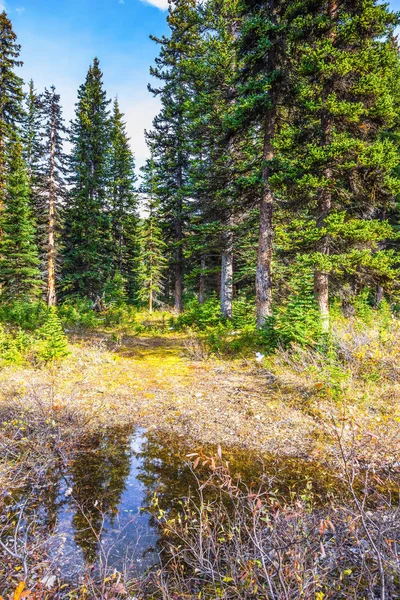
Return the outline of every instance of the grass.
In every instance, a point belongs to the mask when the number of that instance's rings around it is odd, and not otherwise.
[[[347,320],[336,313],[329,343],[305,347],[295,343],[268,354],[259,337],[251,337],[249,326],[233,331],[225,324],[200,329],[192,325],[178,326],[173,315],[129,312],[123,314],[89,317],[62,317],[68,333],[70,355],[44,365],[27,352],[21,361],[5,361],[0,371],[0,399],[1,433],[0,486],[3,490],[32,484],[45,485],[45,472],[58,460],[70,460],[82,436],[112,426],[135,425],[177,435],[194,447],[221,446],[226,449],[236,446],[255,451],[319,462],[346,480],[350,496],[354,488],[354,473],[385,474],[365,484],[366,497],[374,496],[383,508],[371,517],[364,503],[353,497],[348,504],[327,508],[323,514],[310,513],[304,498],[280,507],[282,517],[272,531],[275,546],[287,541],[293,552],[282,557],[283,572],[258,567],[257,549],[245,538],[240,548],[217,541],[222,522],[225,528],[246,527],[251,510],[245,496],[237,497],[235,521],[228,517],[218,504],[199,512],[188,498],[181,522],[160,520],[163,527],[176,529],[183,545],[182,562],[177,561],[173,544],[168,550],[175,570],[156,576],[148,586],[156,591],[147,593],[139,586],[134,593],[139,598],[273,598],[266,588],[278,574],[296,597],[312,598],[376,597],[384,579],[389,588],[399,575],[393,565],[397,559],[384,537],[384,517],[390,518],[392,539],[398,540],[394,508],[399,486],[396,473],[389,469],[398,462],[400,407],[400,324],[383,312]],[[0,593],[12,594],[19,582],[29,581],[32,588],[32,576],[42,574],[41,547],[45,533],[39,530],[26,558],[4,554]],[[329,569],[319,571],[318,550],[321,540],[311,534],[322,518],[340,532],[334,552],[346,556],[340,573]],[[222,546],[213,564],[214,572],[203,573],[198,563],[205,560],[198,553],[200,525],[188,529],[188,523],[208,517],[213,537],[208,542]],[[368,560],[357,554],[346,554],[355,537],[372,547]],[[3,532],[16,524],[7,519],[7,501],[1,496],[0,525]],[[103,598],[92,581],[92,591],[70,598]],[[265,539],[258,528],[262,552],[269,556],[271,538]],[[9,334],[22,328],[17,314],[13,323],[4,325]],[[231,552],[239,558],[228,573],[224,566]],[[323,552],[332,557],[332,538],[323,539]],[[297,531],[309,530],[309,546],[303,545]],[[373,544],[380,547],[388,567],[380,565]],[[283,524],[290,522],[297,532],[288,540]],[[262,496],[260,500],[266,517],[271,518],[269,503]],[[290,578],[299,566],[309,575]],[[352,596],[342,595],[346,576]],[[239,561],[251,553],[254,566]],[[202,591],[203,596],[191,595],[190,586]],[[217,471],[225,483],[230,476],[224,471]],[[38,598],[53,597],[41,588]],[[261,361],[256,360],[255,352],[266,354]],[[180,567],[189,575],[183,582]],[[345,528],[339,524],[349,517]]]

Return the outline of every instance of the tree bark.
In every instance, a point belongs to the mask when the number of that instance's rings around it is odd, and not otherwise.
[[[152,314],[153,312],[153,295],[152,284],[150,284],[149,304],[149,313]]]
[[[380,285],[378,285],[376,289],[375,300],[375,307],[378,308],[381,304],[384,298],[384,288]]]
[[[220,298],[221,314],[228,319],[232,319],[233,286],[233,238],[231,228],[231,223],[229,220],[228,225],[228,229],[224,235],[225,241],[225,248],[222,253],[221,266],[221,285]]]
[[[329,273],[316,269],[314,273],[314,293],[319,309],[323,331],[328,333],[330,326],[329,301]],[[332,192],[329,185],[320,190],[318,202],[318,206],[317,227],[321,228],[324,226],[326,218],[329,214],[332,206]],[[323,108],[322,117],[322,129],[323,133],[322,142],[322,146],[326,146],[330,143],[332,138],[333,124],[325,108]],[[337,0],[329,0],[328,9],[330,21],[334,24],[338,9],[338,5]],[[325,235],[320,241],[317,249],[322,254],[329,255],[329,240]],[[327,182],[333,179],[333,171],[331,165],[327,165],[324,171],[324,177]],[[323,96],[324,105],[331,90],[331,82],[324,83]],[[333,42],[335,38],[335,30],[333,27],[328,36]]]
[[[276,108],[272,98],[272,107],[267,113],[264,124],[264,138],[263,159],[264,163],[262,175],[264,188],[260,204],[260,216],[256,279],[257,326],[260,328],[265,325],[268,318],[272,316],[272,272],[273,240],[273,215],[274,199],[269,180],[270,172],[270,162],[274,157],[273,139],[275,134],[276,126]]]
[[[328,332],[330,327],[329,298],[329,273],[316,269],[314,273],[314,291],[315,297],[320,313],[322,329],[324,332]],[[323,227],[326,219],[330,211],[332,203],[332,192],[328,189],[323,189],[320,193],[318,207],[319,214],[317,220],[317,227]],[[320,241],[318,245],[318,251],[322,254],[329,255],[329,240],[325,235]],[[324,172],[325,178],[329,181],[332,177],[332,170],[328,167]],[[325,133],[328,133],[328,127],[326,127]]]

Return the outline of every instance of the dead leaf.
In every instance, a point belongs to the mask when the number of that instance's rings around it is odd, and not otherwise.
[[[17,587],[14,593],[13,600],[21,600],[22,594],[25,588],[25,582],[20,582]]]
[[[127,595],[128,592],[127,591],[123,584],[119,582],[117,582],[111,587],[111,591],[113,594],[126,595]]]

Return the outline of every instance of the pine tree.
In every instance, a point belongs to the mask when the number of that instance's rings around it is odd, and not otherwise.
[[[109,102],[103,88],[102,73],[99,67],[99,62],[96,58],[89,70],[85,83],[79,88],[75,119],[71,126],[71,141],[73,145],[70,164],[71,173],[70,180],[71,189],[65,215],[65,243],[63,268],[64,274],[64,288],[67,293],[74,293],[93,298],[103,293],[105,285],[111,274],[112,262],[112,250],[110,226],[110,207],[107,196],[109,181],[110,129],[108,106]]]
[[[201,11],[201,26],[204,32],[197,44],[197,51],[184,62],[185,78],[189,81],[193,100],[188,107],[189,133],[191,139],[189,172],[192,199],[190,220],[193,225],[189,244],[197,264],[210,260],[210,253],[221,255],[220,266],[221,313],[228,318],[232,317],[234,247],[234,231],[238,205],[244,210],[241,194],[236,185],[240,152],[232,136],[227,135],[225,124],[226,116],[235,100],[234,93],[237,61],[235,43],[238,27],[238,4],[231,0],[210,0]]]
[[[138,284],[138,299],[142,302],[148,303],[149,311],[152,314],[154,306],[157,302],[162,291],[163,280],[168,261],[165,255],[167,246],[163,238],[163,233],[160,224],[159,204],[157,198],[157,175],[155,169],[154,160],[152,156],[147,162],[143,170],[143,178],[142,191],[145,197],[145,202],[143,207],[147,213],[147,215],[140,224],[138,233],[139,245],[139,255],[137,272]]]
[[[3,202],[3,197],[6,179],[7,157],[7,143],[13,136],[18,125],[21,121],[23,117],[23,111],[22,104],[24,96],[22,87],[23,83],[22,79],[16,74],[15,69],[22,66],[22,62],[18,60],[20,53],[20,46],[16,41],[16,35],[13,30],[11,22],[4,11],[0,15],[0,125],[0,203]]]
[[[28,91],[25,97],[25,113],[22,126],[21,137],[23,144],[24,156],[27,167],[31,185],[33,192],[37,189],[39,177],[39,168],[41,157],[41,133],[42,111],[42,98],[36,91],[33,80],[28,83]],[[34,208],[37,205],[33,203]]]
[[[40,332],[43,338],[43,342],[38,354],[38,357],[46,363],[55,362],[67,357],[70,354],[68,346],[68,340],[63,330],[61,322],[54,305],[49,311],[45,322]]]
[[[111,123],[110,179],[111,219],[111,229],[113,248],[113,277],[118,272],[126,284],[128,296],[131,301],[135,298],[135,277],[134,266],[136,262],[138,250],[137,237],[137,225],[138,221],[137,208],[137,197],[135,191],[135,184],[136,180],[134,159],[130,146],[123,115],[120,110],[117,98],[114,102]]]
[[[153,130],[147,134],[148,143],[152,147],[155,168],[162,174],[163,189],[159,190],[161,217],[173,251],[170,260],[174,270],[175,302],[175,310],[180,313],[183,308],[184,274],[184,256],[185,234],[189,200],[188,175],[189,154],[186,115],[187,105],[190,101],[190,88],[185,78],[184,62],[195,50],[199,35],[199,21],[195,0],[178,0],[170,5],[167,20],[171,31],[170,37],[159,39],[152,37],[161,47],[159,56],[156,60],[156,67],[151,68],[151,75],[161,82],[161,88],[149,86],[150,91],[160,99],[162,107],[153,124]]]
[[[398,69],[398,52],[393,39],[393,31],[398,19],[387,7],[372,0],[346,1],[339,4],[334,0],[320,1],[307,17],[302,16],[297,21],[291,45],[293,72],[297,85],[294,91],[291,118],[282,130],[280,139],[276,143],[285,165],[280,178],[280,194],[289,195],[301,210],[302,244],[294,236],[292,240],[304,255],[309,256],[315,272],[315,294],[325,331],[329,330],[329,284],[335,285],[338,294],[344,299],[346,286],[354,296],[366,282],[392,281],[396,278],[395,266],[396,258],[392,252],[379,249],[383,241],[391,235],[389,225],[380,218],[383,210],[392,204],[399,187],[393,173],[398,161],[396,146],[386,133],[392,126],[396,118],[393,78]]]
[[[43,232],[41,239],[41,252],[44,264],[46,288],[46,299],[49,307],[57,305],[56,283],[58,269],[57,258],[59,254],[60,236],[60,215],[66,195],[64,178],[66,167],[66,158],[63,152],[63,136],[66,132],[60,102],[60,98],[53,85],[50,90],[45,89],[42,101],[42,113],[44,122],[43,141],[41,151],[40,196],[39,217]]]
[[[5,191],[4,206],[0,216],[0,229],[2,233],[0,240],[0,281],[2,285],[1,298],[8,301],[13,300],[30,300],[39,296],[41,283],[40,278],[38,251],[35,241],[35,225],[31,210],[29,184],[28,176],[22,154],[22,146],[20,141],[16,140],[8,145],[9,156]]]
[[[253,124],[262,136],[262,166],[260,175],[261,187],[259,202],[259,235],[257,257],[256,282],[257,325],[261,328],[272,315],[272,270],[274,229],[273,218],[276,202],[272,184],[275,156],[274,140],[278,130],[279,118],[285,103],[287,90],[286,72],[287,50],[286,44],[288,27],[287,4],[282,0],[245,0],[242,5],[243,17],[239,41],[239,53],[238,96],[237,109],[231,123],[239,136]]]

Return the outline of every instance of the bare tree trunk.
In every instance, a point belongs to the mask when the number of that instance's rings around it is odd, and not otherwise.
[[[272,109],[268,111],[265,119],[264,128],[264,140],[263,159],[264,163],[262,175],[264,187],[260,205],[260,213],[259,236],[256,277],[257,326],[261,328],[272,314],[272,276],[271,271],[273,251],[273,209],[274,201],[269,179],[270,171],[270,167],[269,163],[274,157],[273,139],[275,134],[276,124],[276,108],[273,101]]]
[[[378,285],[376,289],[375,300],[375,307],[378,308],[381,304],[384,298],[384,290],[382,286],[380,285]]]
[[[200,266],[201,269],[199,281],[199,293],[198,300],[201,305],[205,302],[205,276],[206,262],[204,257],[201,257],[201,261]]]
[[[55,306],[57,302],[56,291],[56,270],[55,263],[56,257],[55,234],[55,223],[56,219],[55,208],[55,127],[53,123],[51,134],[50,166],[49,175],[49,203],[48,226],[48,246],[47,269],[47,303],[49,307]]]
[[[314,292],[316,301],[318,305],[321,319],[322,328],[324,332],[328,332],[330,325],[329,302],[329,273],[316,269],[314,273]],[[319,212],[317,222],[317,227],[323,227],[331,208],[332,196],[330,189],[323,189],[320,193],[318,210],[319,208]],[[329,255],[329,240],[325,237],[319,242],[318,251],[322,254]],[[326,168],[324,173],[326,180],[332,179],[332,169]]]
[[[225,233],[224,237],[225,241],[225,248],[222,253],[221,266],[221,285],[220,298],[221,314],[228,319],[232,319],[233,286],[233,238],[231,228],[231,223],[229,220],[228,225],[228,229]]]
[[[234,246],[233,232],[234,218],[233,214],[235,198],[230,198],[230,210],[228,209],[225,222],[225,230],[223,236],[223,240],[224,246],[221,259],[221,275],[220,306],[221,314],[228,319],[232,319],[233,310],[232,306],[234,293],[233,284]],[[238,33],[238,25],[236,20],[232,19],[228,26],[229,32],[233,40],[237,41]],[[235,147],[233,138],[231,138],[228,148],[231,164],[235,164]],[[234,77],[237,70],[237,55],[235,50],[233,53],[231,67]],[[234,104],[235,92],[234,85],[232,85],[229,92],[231,99],[230,104]]]
[[[314,292],[316,301],[318,305],[321,318],[322,328],[324,332],[328,332],[330,327],[329,300],[329,273],[316,269],[314,273]],[[320,190],[318,205],[317,227],[323,228],[326,218],[329,214],[332,206],[332,192],[330,187],[325,187]],[[323,134],[322,145],[325,146],[330,143],[332,136],[333,125],[332,121],[327,114],[325,109],[323,109],[322,120],[322,126]],[[338,7],[337,0],[329,0],[329,4],[328,9],[331,22],[334,23],[337,13]],[[319,243],[318,251],[322,254],[328,255],[330,250],[329,247],[329,241],[325,236]],[[333,179],[333,170],[329,164],[324,171],[324,177],[327,182]],[[323,94],[323,99],[324,105],[330,92],[330,83],[324,85]],[[331,40],[335,40],[335,31],[333,28],[329,35]]]

